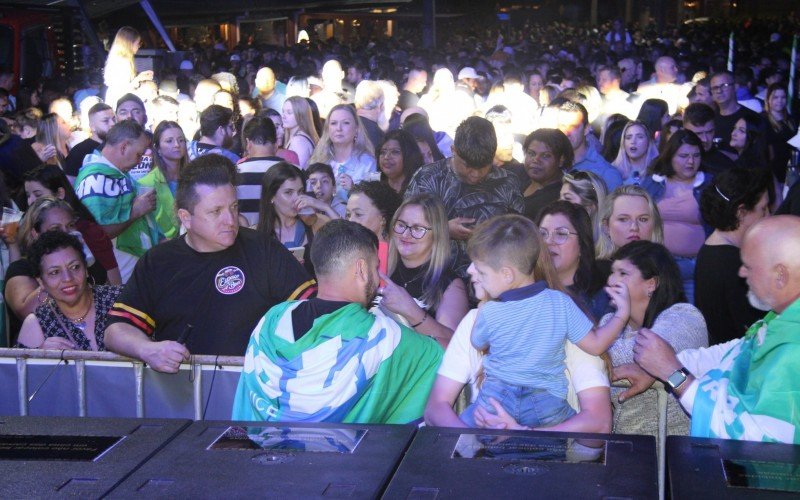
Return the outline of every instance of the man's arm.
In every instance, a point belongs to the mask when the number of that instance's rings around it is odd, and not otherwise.
[[[150,366],[154,370],[166,373],[177,373],[181,363],[189,360],[189,352],[185,346],[174,341],[166,341],[154,342],[142,331],[130,324],[117,322],[107,326],[105,333],[105,343],[107,349],[121,355],[141,360]]]
[[[454,411],[453,406],[465,384],[456,381],[442,375],[437,375],[430,393],[424,412],[424,417],[426,424],[433,426],[448,427],[467,427]]]

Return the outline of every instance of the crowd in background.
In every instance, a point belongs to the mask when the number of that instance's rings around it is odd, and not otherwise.
[[[481,302],[504,304],[511,291],[526,290],[524,300],[546,300],[530,288],[541,282],[571,301],[549,298],[559,319],[516,316],[571,332],[539,355],[564,359],[549,368],[547,390],[570,402],[559,416],[524,424],[570,430],[656,433],[654,394],[618,397],[625,390],[609,387],[609,375],[600,353],[611,367],[631,366],[640,330],[653,331],[678,351],[738,340],[771,307],[757,301],[740,275],[743,236],[762,219],[776,213],[800,215],[800,189],[794,186],[798,127],[790,92],[791,24],[754,21],[739,25],[710,21],[663,30],[629,28],[616,21],[598,30],[558,23],[499,29],[487,26],[444,29],[437,50],[420,49],[415,32],[349,44],[330,40],[280,47],[241,43],[230,49],[221,43],[194,44],[179,65],[139,72],[133,59],[143,40],[134,28],[122,27],[113,39],[103,71],[82,73],[69,81],[43,81],[13,93],[7,72],[0,78],[0,107],[3,111],[0,198],[4,207],[26,211],[18,234],[0,231],[9,341],[21,347],[104,349],[103,331],[122,289],[151,249],[188,230],[175,209],[182,172],[198,158],[217,154],[235,166],[238,224],[281,242],[313,277],[312,244],[328,222],[343,218],[366,227],[378,240],[382,279],[376,308],[447,349],[424,415],[431,424],[457,425],[451,405],[465,384],[474,385],[473,393],[491,394],[489,384],[479,390],[484,367],[488,381],[514,379],[508,360],[523,359],[536,342],[520,337],[509,343],[494,336],[482,367],[473,329],[492,331],[471,309]],[[673,399],[668,408],[669,433],[687,434],[690,418]],[[61,251],[64,273],[75,273],[75,285],[66,290],[46,266]],[[614,332],[601,348],[589,347],[574,331]],[[460,419],[472,425],[496,418],[478,410]],[[504,277],[491,274],[507,268],[526,276],[498,286]],[[735,27],[737,47],[729,70],[729,35]],[[54,229],[75,237],[58,243]],[[512,263],[495,265],[495,252]]]

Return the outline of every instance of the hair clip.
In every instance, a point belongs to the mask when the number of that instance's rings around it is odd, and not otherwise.
[[[715,189],[718,194],[726,201],[729,202],[731,201],[729,197],[728,197],[724,194],[722,192],[717,185],[716,187],[715,185]]]

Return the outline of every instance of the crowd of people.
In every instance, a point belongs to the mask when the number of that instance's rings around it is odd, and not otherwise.
[[[790,110],[787,37],[754,24],[737,54],[735,71],[726,70],[720,26],[685,27],[661,38],[616,23],[607,35],[565,26],[529,26],[501,37],[483,30],[451,37],[439,55],[416,49],[403,38],[346,46],[332,42],[281,48],[253,45],[194,47],[177,68],[137,72],[133,59],[143,40],[135,28],[121,28],[112,42],[103,72],[67,88],[47,81],[3,100],[0,200],[5,208],[26,211],[18,233],[0,227],[9,343],[22,348],[107,350],[143,360],[154,370],[175,374],[191,354],[245,356],[233,410],[234,419],[406,423],[422,418],[431,425],[657,434],[656,395],[647,389],[659,378],[676,396],[667,404],[668,433],[800,443],[796,311],[800,306],[800,190],[793,187],[792,140],[798,125]],[[466,386],[472,403],[458,415],[453,404]]]

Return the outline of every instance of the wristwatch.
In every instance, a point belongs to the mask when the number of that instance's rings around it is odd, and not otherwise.
[[[686,368],[682,367],[681,368],[672,373],[666,380],[667,384],[673,392],[677,390],[681,385],[685,383],[690,373]]]

